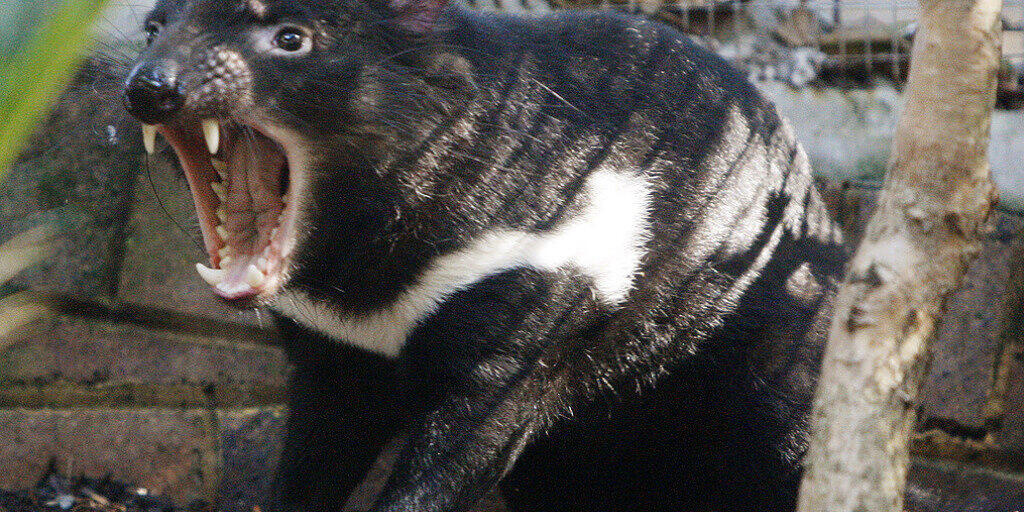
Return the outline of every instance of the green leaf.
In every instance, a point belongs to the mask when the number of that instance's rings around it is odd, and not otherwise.
[[[36,126],[48,112],[53,102],[67,83],[74,69],[92,43],[92,29],[95,21],[108,0],[66,0],[45,16],[28,44],[11,58],[0,57],[0,182],[5,177],[13,161]]]

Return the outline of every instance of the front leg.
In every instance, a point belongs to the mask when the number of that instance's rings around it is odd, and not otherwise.
[[[290,360],[294,366],[289,385],[289,414],[282,455],[266,509],[277,511],[339,511],[353,489],[363,480],[384,445],[397,431],[398,415],[394,408],[394,364],[380,357],[333,341],[309,331],[282,317],[278,323],[286,342]]]
[[[584,345],[604,317],[585,282],[566,275],[521,270],[494,276],[454,296],[413,334],[402,358],[408,362],[408,377],[411,388],[419,390],[418,403],[425,404],[374,511],[466,511],[498,483],[533,436],[566,412],[567,388],[561,379],[572,366],[561,363],[583,353],[572,349]]]

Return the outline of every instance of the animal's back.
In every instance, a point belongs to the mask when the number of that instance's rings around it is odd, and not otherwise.
[[[783,510],[792,506],[805,439],[806,421],[835,286],[845,259],[840,233],[830,219],[814,185],[806,156],[778,112],[737,71],[674,31],[648,21],[608,14],[566,13],[529,25],[526,36],[488,39],[520,58],[521,87],[542,84],[549,94],[541,103],[562,119],[581,119],[579,145],[561,129],[569,155],[591,152],[576,165],[592,168],[586,192],[606,208],[592,239],[603,243],[582,244],[599,292],[602,277],[612,290],[625,274],[631,279],[614,294],[615,304],[590,349],[594,380],[583,384],[601,398],[573,410],[573,417],[526,450],[502,488],[524,510],[595,510],[650,509]],[[560,475],[546,484],[534,475]],[[587,135],[601,142],[588,148]],[[616,178],[600,177],[607,168]],[[602,251],[606,242],[619,249]]]
[[[608,337],[657,339],[683,353],[695,353],[701,340],[724,332],[755,337],[762,328],[816,315],[845,259],[840,231],[831,220],[814,184],[806,155],[773,105],[729,64],[693,44],[685,36],[657,22],[605,12],[568,12],[537,19],[484,15],[459,17],[451,40],[477,68],[487,68],[482,88],[493,92],[470,117],[479,115],[477,128],[491,133],[471,132],[459,145],[448,139],[438,146],[472,152],[476,165],[509,171],[486,185],[496,190],[513,180],[528,182],[504,197],[513,203],[539,189],[552,195],[544,205],[534,196],[506,215],[494,215],[498,223],[517,224],[516,228],[562,239],[566,262],[582,270],[609,307]],[[724,316],[754,310],[758,315],[722,329]],[[795,312],[780,299],[791,297],[800,305]]]

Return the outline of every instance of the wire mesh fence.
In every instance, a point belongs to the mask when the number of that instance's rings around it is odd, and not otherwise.
[[[913,0],[685,0],[666,2],[659,0],[462,0],[470,8],[511,12],[543,13],[566,8],[598,7],[648,15],[674,26],[747,71],[753,80],[779,80],[796,86],[815,85],[859,85],[880,78],[899,84],[905,79],[913,40],[917,27],[918,3]],[[1004,60],[1000,86],[1000,105],[1015,108],[1022,106],[1020,78],[1024,59],[1024,0],[1005,0],[1004,5]]]

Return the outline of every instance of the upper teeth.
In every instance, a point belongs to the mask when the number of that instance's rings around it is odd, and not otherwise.
[[[218,152],[220,139],[220,133],[219,122],[214,119],[204,119],[201,123],[204,137],[208,148],[211,154],[215,154]]]
[[[227,179],[227,164],[225,161],[214,158],[211,158],[211,166],[215,169],[222,179]]]
[[[157,126],[155,125],[143,124],[142,129],[144,147],[147,153],[151,155],[155,153],[155,141],[157,133]]]
[[[225,186],[219,182],[211,182],[210,186],[222,203],[226,201],[227,193]]]

